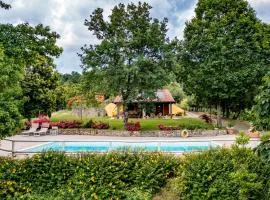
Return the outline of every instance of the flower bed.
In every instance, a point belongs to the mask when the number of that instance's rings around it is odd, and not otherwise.
[[[140,131],[141,129],[141,127],[140,122],[128,122],[127,125],[127,130],[132,132],[136,131]]]

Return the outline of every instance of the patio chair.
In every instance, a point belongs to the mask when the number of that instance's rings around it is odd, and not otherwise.
[[[49,129],[50,128],[50,124],[46,122],[41,124],[41,128],[48,128]],[[47,130],[47,134],[50,134],[49,130],[48,132]]]
[[[46,128],[42,127],[39,131],[35,131],[34,134],[34,136],[41,136],[42,134],[46,135],[48,131],[48,130],[47,126]]]
[[[32,133],[33,135],[35,131],[36,132],[39,127],[39,124],[37,123],[32,123],[32,124],[29,130],[23,131],[18,135],[23,135],[30,136]]]

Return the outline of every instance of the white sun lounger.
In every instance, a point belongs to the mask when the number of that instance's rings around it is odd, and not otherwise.
[[[29,135],[34,134],[34,132],[36,132],[39,126],[39,124],[35,123],[33,123],[29,130],[23,131],[19,134],[22,135],[26,135],[31,136]]]
[[[34,136],[40,136],[43,135],[41,134],[46,135],[48,131],[48,128],[42,128],[38,131],[35,131],[34,134]]]

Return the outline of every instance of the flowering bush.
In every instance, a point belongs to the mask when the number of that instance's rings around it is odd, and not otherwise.
[[[179,130],[182,128],[179,126],[174,127],[172,126],[166,126],[161,124],[157,126],[159,127],[159,129],[163,131],[170,131],[175,130]]]
[[[98,121],[100,122],[94,122],[92,123],[92,127],[90,128],[97,129],[109,129],[109,123],[105,122],[104,122]]]
[[[81,121],[73,120],[64,120],[66,121],[52,122],[49,124],[52,126],[57,126],[57,127],[65,129],[66,128],[79,128],[82,123]]]
[[[141,129],[141,127],[140,122],[128,122],[127,125],[127,130],[132,132],[135,131],[140,131]]]

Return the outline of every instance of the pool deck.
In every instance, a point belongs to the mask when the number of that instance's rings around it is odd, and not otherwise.
[[[133,137],[99,136],[77,135],[58,135],[52,136],[54,135],[38,136],[26,136],[16,135],[5,139],[16,140],[15,145],[15,151],[18,151],[50,142],[61,141],[139,141],[137,142],[144,141],[181,141],[185,142],[198,141],[214,141],[219,144],[225,146],[229,146],[234,143],[235,139],[235,135],[224,135],[220,136],[202,137],[190,137],[186,138],[170,137]],[[0,148],[5,149],[12,150],[12,142],[6,140],[2,140],[0,144]],[[259,143],[259,139],[251,139],[248,146],[253,147],[257,146]],[[11,152],[0,151],[0,156],[11,156]],[[24,156],[26,155],[21,155]]]

